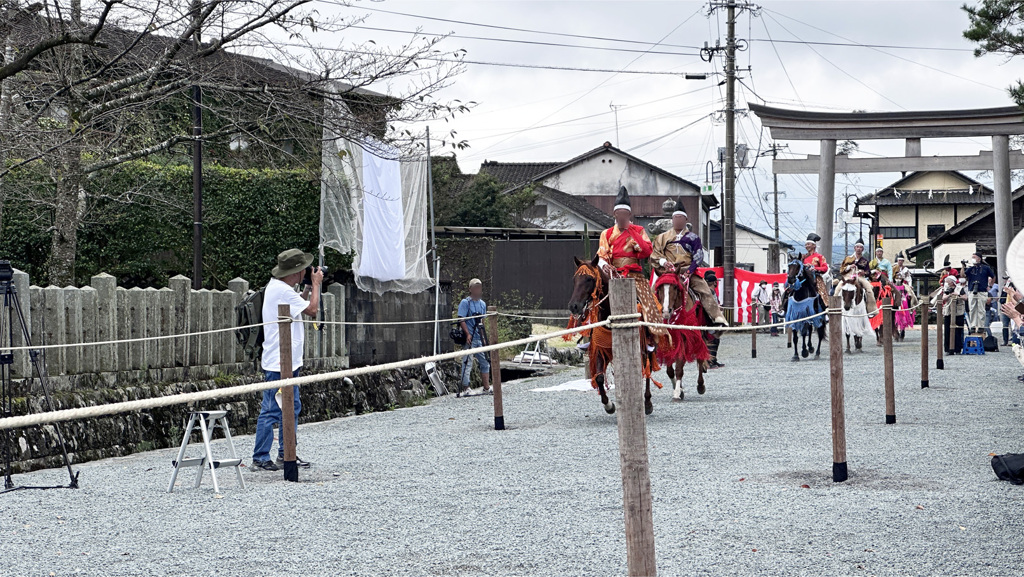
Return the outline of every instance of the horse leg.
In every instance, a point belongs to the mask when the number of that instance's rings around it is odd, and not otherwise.
[[[809,357],[809,353],[810,331],[810,326],[806,326],[801,332],[802,339],[801,340],[801,356],[805,359]]]
[[[651,377],[646,378],[645,403],[645,415],[651,415],[654,409],[652,401],[651,386]]]
[[[797,346],[799,341],[800,335],[799,331],[795,330],[791,330],[791,338],[792,342],[788,342],[788,346],[791,346],[793,349],[793,355],[791,359],[794,362],[799,361],[798,347]]]
[[[685,394],[682,383],[683,372],[681,364],[678,362],[668,364],[667,369],[667,373],[673,386],[673,401],[682,401]]]
[[[818,341],[817,348],[815,351],[815,360],[820,359],[822,347],[822,343],[825,338],[825,325],[823,324],[817,328],[818,337]]]
[[[698,361],[697,364],[698,371],[697,386],[697,391],[699,395],[705,394],[706,390],[705,384],[704,375],[707,370],[707,365],[706,361]]]
[[[609,399],[605,385],[606,381],[605,374],[607,367],[603,361],[598,360],[597,365],[597,374],[595,378],[596,383],[597,383],[601,401],[607,414],[614,414],[615,410],[615,403]]]

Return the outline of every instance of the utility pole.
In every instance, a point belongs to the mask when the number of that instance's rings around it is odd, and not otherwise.
[[[193,261],[192,282],[194,290],[201,290],[203,282],[202,261],[202,193],[203,184],[202,171],[202,154],[203,150],[202,139],[202,90],[198,84],[193,84],[192,89],[192,112],[193,128],[192,133],[193,191]],[[198,54],[201,44],[201,31],[202,5],[201,0],[195,0],[193,4],[195,33],[193,39],[194,50]],[[195,66],[198,66],[198,58],[195,58]]]
[[[736,1],[729,0],[726,4],[727,10],[727,31],[725,64],[726,82],[726,103],[725,116],[726,120],[725,137],[725,165],[723,169],[723,195],[722,212],[724,284],[723,301],[728,311],[734,311],[735,295],[734,285],[736,254],[735,203],[735,64],[736,43],[735,32],[736,17],[735,19]]]

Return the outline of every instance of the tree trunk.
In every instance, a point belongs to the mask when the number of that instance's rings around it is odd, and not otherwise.
[[[74,276],[77,247],[77,234],[80,220],[79,201],[82,177],[79,146],[69,145],[66,169],[63,175],[56,180],[56,195],[54,207],[54,217],[51,241],[51,252],[47,270],[50,284],[61,286],[73,285],[75,280]]]

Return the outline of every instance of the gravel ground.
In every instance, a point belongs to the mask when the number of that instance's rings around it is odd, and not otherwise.
[[[81,490],[21,491],[0,496],[0,575],[621,575],[626,572],[616,418],[605,415],[593,391],[530,392],[583,376],[577,368],[506,385],[505,412],[510,431],[493,432],[489,397],[440,399],[422,407],[301,426],[299,455],[315,463],[298,484],[284,483],[277,473],[244,472],[248,490],[236,490],[232,474],[221,472],[222,498],[215,498],[208,480],[194,491],[189,473],[175,494],[165,493],[174,450],[161,450],[81,465]],[[918,335],[915,331],[896,350],[897,425],[885,425],[881,350],[873,346],[846,361],[849,482],[832,484],[828,368],[826,360],[791,363],[783,338],[759,337],[759,359],[750,360],[748,335],[726,338],[719,356],[729,366],[708,375],[708,393],[697,397],[690,374],[686,401],[672,404],[669,389],[655,392],[655,412],[648,421],[658,563],[661,575],[1015,575],[1024,567],[1024,489],[994,479],[988,453],[1024,452],[1021,368],[1010,352],[947,359],[947,371],[932,371],[930,390],[920,390]],[[63,482],[59,469],[16,476],[18,485]],[[252,450],[252,436],[235,439],[244,456]]]

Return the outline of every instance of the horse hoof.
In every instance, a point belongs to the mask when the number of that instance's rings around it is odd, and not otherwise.
[[[697,386],[697,392],[700,396],[701,395],[705,394],[706,390],[705,384],[701,383],[700,382]]]
[[[809,352],[805,350],[806,351],[802,351],[802,354],[803,358],[808,358],[809,354]]]
[[[614,414],[616,409],[616,408],[614,403],[608,403],[610,404],[604,406],[604,408],[607,414]]]
[[[794,355],[791,359],[792,362],[797,362],[800,360],[798,355]]]
[[[645,403],[645,415],[649,415],[648,416],[652,414],[654,409],[653,404],[649,401]]]
[[[672,400],[674,401],[672,402],[681,402],[683,399],[683,393],[678,394],[680,395],[674,395]]]

